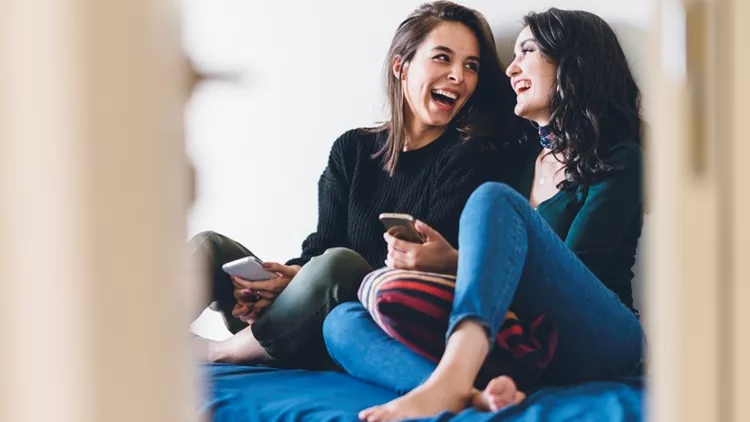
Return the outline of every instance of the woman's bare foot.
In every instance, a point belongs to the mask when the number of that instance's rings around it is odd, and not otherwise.
[[[238,333],[227,339],[222,341],[215,341],[199,337],[193,338],[194,348],[199,359],[210,362],[238,364],[248,362],[267,361],[271,359],[264,349],[254,337],[249,326]]]
[[[486,387],[485,390],[480,392],[475,389],[472,399],[472,406],[477,409],[483,411],[498,411],[508,406],[518,404],[526,398],[525,394],[519,391],[511,378],[506,376],[500,376],[491,380]]]
[[[196,358],[201,361],[214,362],[218,362],[218,346],[219,342],[198,336],[196,336],[191,340],[191,345]]]
[[[467,407],[471,394],[470,390],[456,388],[454,383],[444,380],[445,381],[428,382],[416,388],[407,394],[386,404],[369,408],[362,411],[358,415],[360,419],[370,422],[390,421],[433,416],[443,411],[459,412]]]

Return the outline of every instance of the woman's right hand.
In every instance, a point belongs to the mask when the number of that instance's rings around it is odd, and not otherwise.
[[[440,273],[445,274],[456,274],[458,262],[458,253],[440,233],[421,221],[417,221],[415,228],[424,235],[425,240],[423,244],[412,243],[398,239],[387,232],[384,237],[388,245],[387,265],[392,268]]]

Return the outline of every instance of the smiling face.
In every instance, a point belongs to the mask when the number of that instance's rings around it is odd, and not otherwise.
[[[442,22],[433,29],[417,49],[412,59],[404,64],[399,56],[394,60],[393,71],[396,77],[400,76],[406,105],[405,110],[407,120],[416,121],[426,126],[437,127],[447,126],[454,118],[474,93],[478,82],[479,62],[479,45],[474,33],[466,26],[457,22]]]
[[[517,96],[517,103],[515,107],[515,114],[528,120],[534,121],[543,127],[549,123],[551,113],[550,106],[552,95],[557,86],[556,76],[557,72],[557,66],[545,58],[542,54],[529,26],[522,30],[517,39],[514,50],[515,57],[513,61],[508,67],[506,73],[511,79],[511,84]]]

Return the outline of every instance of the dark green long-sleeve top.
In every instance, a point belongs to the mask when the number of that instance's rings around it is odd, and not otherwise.
[[[633,303],[631,282],[634,276],[632,269],[634,264],[638,240],[641,234],[643,222],[643,202],[642,151],[640,146],[632,142],[621,142],[601,157],[615,168],[597,181],[588,186],[574,185],[568,190],[560,190],[556,195],[538,205],[538,212],[600,281],[616,294],[627,307],[633,308]],[[519,192],[529,199],[534,176],[534,166],[539,150],[528,155],[528,161],[524,167],[519,186]]]

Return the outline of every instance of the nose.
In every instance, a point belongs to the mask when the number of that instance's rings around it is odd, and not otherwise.
[[[517,63],[518,59],[517,56],[510,64],[507,68],[506,70],[506,74],[508,77],[512,77],[520,73],[522,71],[521,70]]]
[[[459,84],[463,81],[464,77],[464,67],[458,64],[451,67],[451,70],[448,76],[448,79],[457,84]]]

